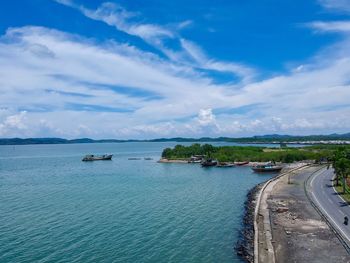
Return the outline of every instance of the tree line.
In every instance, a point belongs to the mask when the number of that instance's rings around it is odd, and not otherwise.
[[[332,158],[332,165],[334,169],[335,173],[335,181],[336,179],[335,185],[339,187],[339,181],[341,181],[341,184],[343,189],[343,193],[345,194],[347,189],[347,179],[350,173],[350,148],[348,147],[338,147],[336,151],[334,151]]]
[[[250,146],[214,146],[210,144],[202,144],[196,143],[189,146],[177,145],[173,148],[167,148],[163,150],[162,155],[163,158],[172,159],[184,159],[189,158],[194,155],[203,155],[208,158],[214,158],[221,162],[246,161],[253,161],[266,162],[271,161],[289,163],[296,161],[309,160],[314,160],[318,161],[323,160],[330,159],[335,149],[326,145],[316,146],[310,146],[299,148],[273,148]]]

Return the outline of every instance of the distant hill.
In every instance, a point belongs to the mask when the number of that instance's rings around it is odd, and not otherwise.
[[[276,141],[280,140],[285,142],[296,141],[320,141],[341,140],[349,140],[350,138],[350,133],[345,133],[347,134],[340,134],[320,135],[299,136],[283,135],[279,135],[275,134],[271,135],[255,136],[253,138],[259,141],[259,140],[268,141]],[[247,139],[249,138],[244,138]]]
[[[344,140],[350,140],[350,132],[345,134],[316,135],[303,136],[281,135],[276,134],[257,136],[241,138],[219,137],[215,138],[208,137],[196,138],[185,138],[181,137],[167,138],[163,138],[147,140],[129,140],[107,139],[96,140],[88,138],[73,139],[71,140],[60,138],[6,138],[0,139],[0,145],[17,145],[40,144],[62,144],[85,143],[112,143],[135,142],[168,142],[172,141],[177,142],[226,142],[249,143],[268,143],[291,142],[321,141]]]

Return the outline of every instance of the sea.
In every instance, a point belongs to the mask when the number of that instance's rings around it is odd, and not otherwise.
[[[67,144],[45,145],[0,146],[0,263],[27,262],[206,262],[242,262],[235,252],[234,247],[240,236],[246,195],[252,187],[270,178],[272,174],[256,174],[248,167],[220,168],[215,167],[203,168],[196,164],[157,163],[164,148],[176,146],[177,142],[132,142],[124,143]],[[82,157],[87,154],[108,154],[113,154],[112,161],[81,162]],[[217,145],[238,145],[233,143],[213,143]],[[128,158],[142,158],[139,160],[128,160]],[[192,143],[181,143],[187,145]]]

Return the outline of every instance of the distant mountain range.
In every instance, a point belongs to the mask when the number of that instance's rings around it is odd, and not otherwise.
[[[345,134],[316,135],[303,136],[281,135],[275,134],[258,136],[239,138],[221,137],[213,138],[209,137],[195,138],[185,138],[181,137],[169,138],[163,138],[147,140],[128,140],[106,139],[96,140],[88,138],[73,139],[71,140],[59,138],[6,138],[0,139],[0,145],[17,145],[40,144],[63,144],[86,143],[112,143],[135,142],[167,142],[171,141],[178,142],[226,142],[249,143],[262,143],[285,142],[295,142],[318,141],[346,140],[350,140],[350,132]]]

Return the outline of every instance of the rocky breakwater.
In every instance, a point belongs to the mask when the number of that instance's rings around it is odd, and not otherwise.
[[[254,214],[258,195],[264,183],[261,183],[250,190],[247,195],[247,198],[244,205],[245,210],[242,222],[242,228],[239,239],[235,246],[235,252],[245,261],[250,263],[254,262]]]

